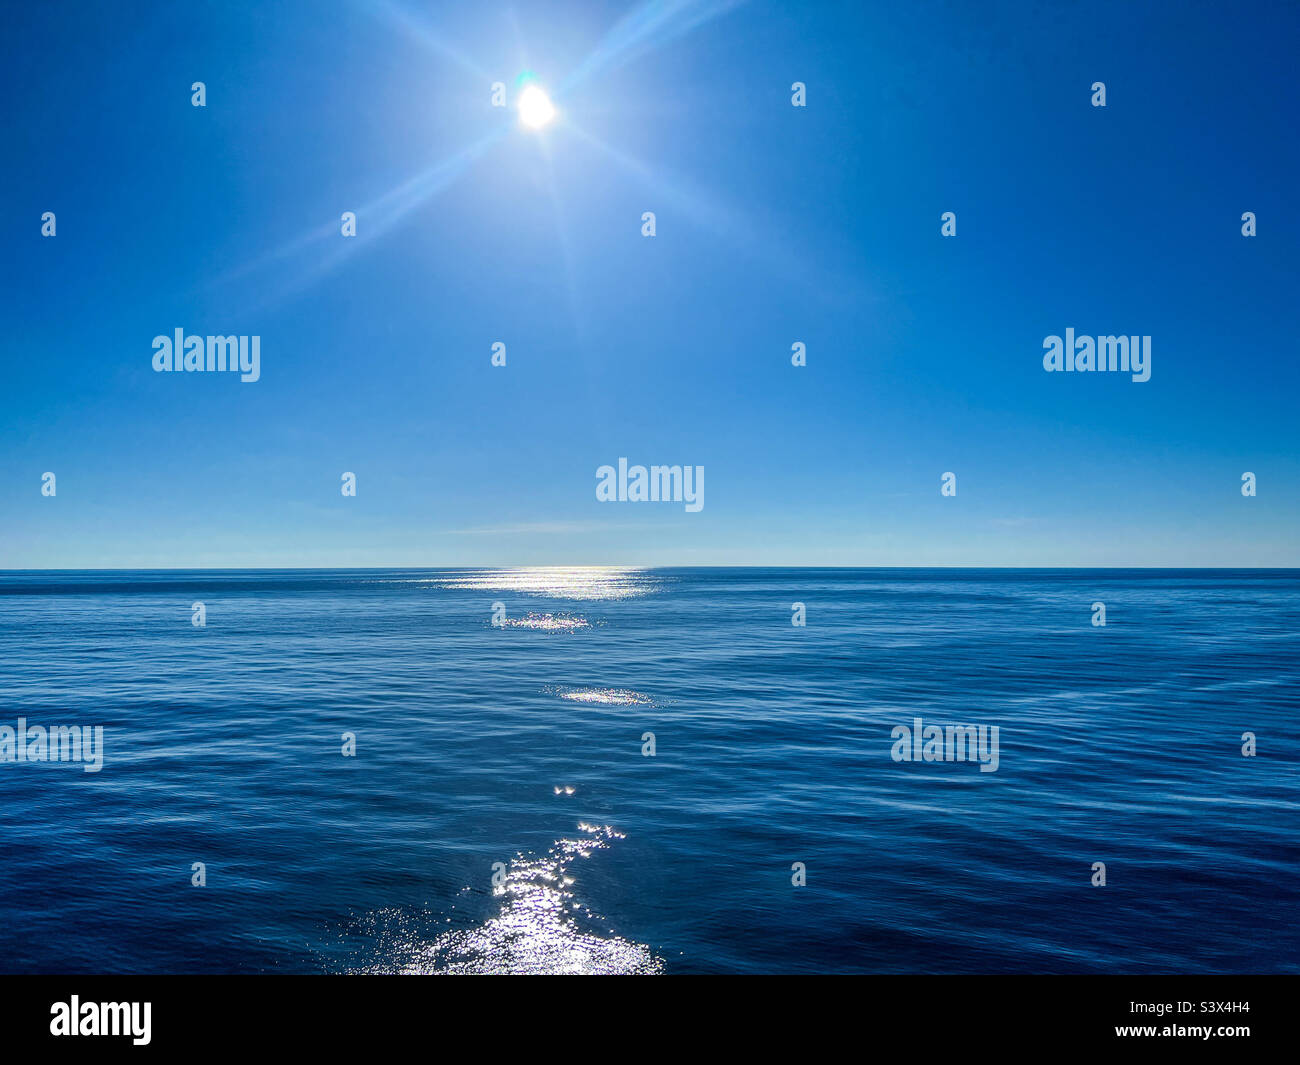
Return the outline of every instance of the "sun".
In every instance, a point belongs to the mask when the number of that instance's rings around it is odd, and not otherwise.
[[[517,105],[521,123],[532,129],[541,129],[550,123],[556,115],[555,108],[546,92],[537,85],[530,84],[521,93]]]

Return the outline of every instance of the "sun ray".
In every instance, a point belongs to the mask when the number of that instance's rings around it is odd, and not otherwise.
[[[539,146],[545,161],[547,190],[551,203],[553,220],[563,262],[570,315],[576,337],[581,340],[585,332],[579,306],[574,255],[566,226],[555,173],[554,159],[548,141],[542,140]],[[590,379],[587,386],[595,392]]]
[[[748,0],[650,0],[620,20],[606,35],[597,47],[562,83],[560,93],[566,93],[605,68],[630,61],[744,4]]]
[[[223,276],[216,284],[227,283],[295,258],[311,260],[276,286],[261,286],[260,307],[292,297],[339,267],[348,257],[388,231],[413,210],[451,185],[476,160],[509,133],[511,126],[501,127],[451,157],[432,165],[358,209],[357,237],[338,243],[338,226],[333,220],[316,227]],[[592,53],[563,82],[555,100],[600,71],[642,55],[742,5],[747,0],[658,0],[641,6],[616,24]],[[686,189],[684,181],[665,176],[580,129],[565,115],[564,126],[642,179],[689,219],[738,244],[749,244],[750,221],[696,190]],[[365,9],[439,55],[449,59],[473,75],[490,83],[490,75],[445,42],[418,16],[392,0],[376,0]],[[520,125],[537,132],[554,123],[559,115],[552,98],[538,83],[526,83],[514,107]],[[541,142],[548,169],[548,188],[565,266],[570,308],[576,330],[581,331],[572,253],[564,226],[549,147]],[[763,258],[781,263],[768,254]]]
[[[256,306],[261,310],[299,293],[334,270],[358,250],[384,234],[410,212],[451,186],[471,164],[482,156],[508,133],[508,127],[496,130],[447,159],[434,164],[366,204],[357,211],[358,236],[344,240],[340,237],[338,223],[333,221],[313,229],[225,275],[214,284],[230,283],[249,274],[265,274],[270,267],[287,259],[304,258],[311,252],[310,263],[263,295]]]
[[[747,259],[760,262],[774,274],[805,288],[813,295],[824,300],[841,297],[844,279],[818,266],[812,258],[787,247],[776,248],[757,239],[755,235],[770,227],[757,224],[753,213],[741,213],[729,207],[697,186],[693,187],[682,177],[671,174],[662,164],[653,168],[588,132],[569,118],[565,129],[603,153],[642,181],[659,203],[669,204],[683,217],[700,226],[742,251]]]
[[[357,5],[362,11],[375,16],[437,54],[452,61],[477,78],[487,82],[492,80],[485,71],[437,36],[431,28],[415,14],[391,0],[367,0]]]

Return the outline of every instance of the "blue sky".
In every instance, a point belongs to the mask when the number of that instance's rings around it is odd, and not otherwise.
[[[7,13],[3,198],[4,389],[0,409],[0,568],[539,564],[1297,565],[1298,301],[1295,110],[1300,9],[1290,5],[819,4],[288,3],[50,4]],[[1042,339],[1066,331],[1151,335],[1152,378],[1045,373]],[[152,338],[174,331],[261,336],[261,378],[152,372]],[[705,467],[705,507],[595,501],[595,470],[618,460]],[[492,82],[507,82],[512,104],[524,70],[555,95],[561,119],[539,134],[490,102]],[[357,212],[357,237],[340,235],[341,212]],[[1258,237],[1241,236],[1241,212],[1257,213]],[[940,237],[942,212],[957,213],[957,237]],[[1092,82],[1107,83],[1107,107],[1090,106]],[[1240,495],[1242,472],[1258,475],[1258,497]],[[40,236],[43,211],[57,213],[57,237]],[[939,495],[943,472],[957,473],[957,497]],[[357,474],[356,498],[339,494],[343,471]],[[190,106],[192,82],[206,83],[207,107]],[[807,107],[791,107],[792,82],[807,84]],[[507,344],[507,367],[489,365],[493,342]],[[794,341],[807,344],[808,366],[789,365]],[[641,236],[641,212],[656,212],[656,236]],[[57,474],[57,496],[41,496],[43,472]]]

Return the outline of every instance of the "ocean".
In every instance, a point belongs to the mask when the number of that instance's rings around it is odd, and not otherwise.
[[[1300,972],[1300,570],[643,569],[7,572],[0,576],[0,971],[57,973],[398,972],[758,973]],[[102,729],[102,765],[37,759],[18,723]],[[917,719],[951,746],[949,726],[976,726],[997,737],[997,760],[911,757]]]

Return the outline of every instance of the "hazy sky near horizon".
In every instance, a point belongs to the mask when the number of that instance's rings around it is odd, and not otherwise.
[[[47,4],[5,10],[3,225],[4,388],[0,406],[0,568],[561,564],[1022,565],[1298,565],[1298,284],[1297,7],[1289,4],[778,3],[287,3]],[[1044,372],[1043,339],[1075,333],[1151,335],[1152,377]],[[705,467],[704,505],[596,502],[596,469],[628,461]],[[153,337],[174,333],[260,336],[260,376],[153,372]],[[560,119],[539,134],[491,103],[492,82],[506,82],[511,104],[527,71],[555,97]],[[342,212],[356,212],[357,237],[340,235]],[[942,212],[956,212],[957,236],[940,236]],[[1092,82],[1106,82],[1107,106],[1091,106]],[[1242,472],[1258,476],[1258,496],[1242,497]],[[793,82],[806,83],[807,107],[791,107]],[[807,344],[807,367],[790,366],[794,342]],[[44,211],[56,212],[57,236],[40,235]],[[192,82],[206,83],[206,107],[191,106]],[[1241,235],[1244,211],[1256,212],[1258,236]],[[343,472],[356,473],[356,497],[340,495]],[[642,237],[642,212],[656,213],[656,236]],[[957,474],[957,496],[939,494],[946,471]],[[41,495],[43,472],[57,474],[56,496]],[[506,344],[507,366],[489,363],[496,341]]]

